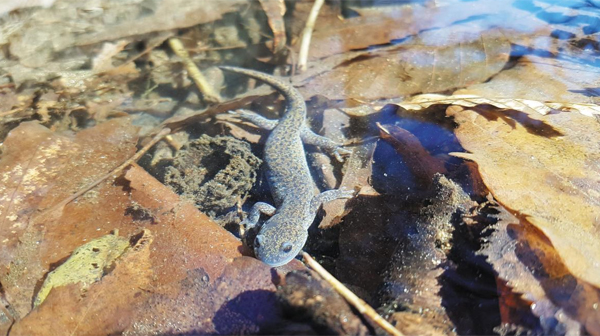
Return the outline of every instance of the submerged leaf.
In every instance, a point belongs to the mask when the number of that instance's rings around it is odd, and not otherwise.
[[[600,254],[600,144],[597,139],[600,129],[600,124],[594,120],[581,114],[562,112],[543,116],[536,112],[508,110],[504,112],[491,109],[465,109],[458,106],[452,106],[447,109],[447,115],[452,116],[457,124],[456,134],[461,144],[469,153],[455,153],[456,156],[475,161],[484,182],[499,203],[527,220],[547,236],[570,272],[575,276],[596,286],[600,286],[600,269],[597,258]]]
[[[53,288],[75,283],[82,283],[84,288],[91,283],[100,280],[109,266],[124,252],[129,245],[129,239],[118,236],[118,232],[92,240],[92,241],[75,249],[67,261],[49,274],[38,292],[34,301],[34,307],[38,306],[42,303]]]
[[[320,62],[318,67],[327,66],[326,72],[315,74],[313,70],[304,74],[301,90],[305,96],[320,94],[332,99],[370,99],[395,98],[423,92],[440,92],[484,81],[501,71],[508,60],[510,52],[510,43],[499,30],[484,31],[482,35],[472,34],[467,26],[453,26],[448,28],[423,32],[414,39],[401,44],[362,52],[348,53],[341,56],[333,56]]]

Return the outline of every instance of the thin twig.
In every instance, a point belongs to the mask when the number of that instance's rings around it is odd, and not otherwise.
[[[222,100],[218,92],[214,91],[213,87],[211,86],[191,59],[187,51],[184,47],[180,40],[176,38],[170,38],[168,41],[170,46],[173,50],[182,60],[184,65],[188,72],[190,77],[192,78],[199,90],[203,96],[205,101],[209,103],[218,103],[222,101]]]
[[[19,112],[25,109],[22,107],[18,107],[20,108],[16,108],[9,111],[4,112],[0,112],[0,117],[2,117]]]
[[[305,27],[302,34],[302,38],[299,55],[298,66],[298,70],[303,73],[307,68],[308,53],[313,30],[317,18],[320,10],[325,0],[315,0],[315,1],[307,19]]]
[[[303,252],[302,255],[305,263],[316,272],[325,280],[332,285],[332,287],[362,314],[370,319],[385,331],[394,336],[404,336],[402,332],[401,332],[384,319],[371,307],[364,301],[358,297],[328,272],[306,252]]]
[[[152,138],[150,142],[128,159],[122,164],[111,171],[92,182],[74,194],[68,197],[62,201],[52,207],[41,215],[50,214],[57,210],[62,208],[77,198],[93,188],[105,180],[112,176],[118,176],[123,169],[134,163],[143,155],[155,144],[172,131],[168,128],[164,128],[154,137]]]

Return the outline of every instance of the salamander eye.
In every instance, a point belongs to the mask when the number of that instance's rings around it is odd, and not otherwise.
[[[288,253],[291,252],[292,248],[293,247],[291,243],[287,242],[286,242],[281,245],[281,249],[284,253]]]
[[[260,247],[262,243],[262,238],[260,236],[256,236],[254,242],[254,247],[256,248],[260,248]]]

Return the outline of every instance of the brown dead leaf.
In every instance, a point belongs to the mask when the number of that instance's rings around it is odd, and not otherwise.
[[[24,99],[18,95],[16,91],[10,88],[7,88],[0,90],[0,118],[13,113],[12,111],[23,103],[27,103],[32,101],[33,96],[29,99]]]
[[[30,0],[26,1],[18,0],[5,0],[0,5],[0,16],[11,11],[21,8],[33,7],[38,6],[42,6],[47,7],[53,4],[55,0]]]
[[[34,319],[25,319],[22,323],[23,330],[44,330],[44,326],[51,323],[57,328],[61,326],[69,331],[73,323],[68,321],[58,322],[51,317],[67,310],[85,311],[84,307],[93,303],[92,313],[80,316],[77,325],[77,335],[96,334],[98,330],[121,333],[127,331],[133,334],[147,334],[151,329],[156,333],[165,333],[183,330],[206,332],[214,332],[214,328],[206,329],[198,326],[198,321],[211,320],[222,305],[233,298],[232,293],[220,293],[222,278],[241,281],[230,287],[239,294],[260,280],[258,286],[263,286],[265,277],[259,277],[253,272],[256,267],[263,269],[263,273],[268,275],[268,286],[264,289],[274,292],[270,274],[270,268],[257,260],[249,259],[258,265],[241,267],[254,276],[226,275],[224,272],[233,259],[248,251],[242,247],[240,241],[195,209],[191,203],[181,202],[178,196],[137,166],[133,166],[124,177],[130,182],[124,186],[112,186],[117,195],[122,195],[123,187],[130,191],[119,202],[110,204],[110,199],[105,201],[106,205],[95,208],[96,217],[107,218],[109,213],[117,212],[114,220],[93,224],[95,219],[91,218],[78,229],[80,236],[83,228],[105,231],[101,226],[117,226],[123,232],[131,232],[143,225],[152,230],[152,238],[146,262],[132,265],[133,269],[118,277],[119,262],[111,276],[115,277],[115,284],[107,283],[103,280],[91,286],[84,299],[78,299],[78,291],[69,293],[69,301],[61,301],[62,310],[43,310],[55,293],[51,292],[46,302],[42,304]],[[77,223],[64,214],[60,224],[73,228]],[[204,317],[198,320],[195,315],[189,314],[195,304],[200,304],[199,312]],[[137,273],[149,275],[142,284],[136,285]],[[83,213],[87,209],[71,209],[70,214],[78,210]],[[272,304],[263,309],[274,309]],[[123,302],[115,308],[114,302]],[[254,320],[247,323],[259,323]]]
[[[74,138],[53,133],[44,127],[34,122],[23,123],[9,134],[4,144],[5,149],[0,160],[2,169],[2,200],[0,204],[2,253],[0,259],[3,271],[0,277],[4,289],[11,298],[11,303],[22,317],[31,309],[34,286],[47,270],[50,264],[68,255],[73,249],[81,244],[83,238],[96,238],[108,232],[95,232],[97,226],[91,224],[89,229],[94,237],[80,235],[70,242],[70,246],[58,257],[40,253],[48,242],[44,233],[49,227],[37,222],[35,218],[39,210],[47,208],[59,202],[88,182],[111,170],[134,152],[137,128],[130,125],[127,119],[117,119],[79,133]],[[91,193],[86,196],[88,202],[94,202],[97,194]],[[58,241],[69,240],[63,236]],[[59,244],[51,240],[51,244]]]
[[[442,174],[446,173],[443,161],[432,156],[422,145],[418,138],[408,131],[396,125],[381,125],[378,123],[381,138],[389,143],[393,146],[397,153],[401,155],[419,185],[429,189],[433,181],[434,175],[437,173]]]
[[[115,3],[103,8],[102,15],[97,15],[91,22],[86,10],[88,5],[72,1],[64,0],[61,6],[56,5],[49,8],[39,8],[35,10],[35,15],[21,17],[23,28],[11,32],[10,46],[11,54],[19,60],[21,64],[30,67],[41,67],[48,68],[49,63],[59,51],[75,46],[89,45],[105,41],[113,41],[132,36],[193,26],[202,23],[210,22],[218,19],[225,13],[234,11],[241,5],[248,3],[244,0],[224,1],[212,1],[204,3],[192,2],[185,0],[170,0],[158,2],[155,6],[133,6],[127,3]],[[64,63],[61,70],[66,70],[64,66],[70,66]]]
[[[456,134],[461,144],[469,153],[455,153],[456,156],[475,161],[483,180],[490,191],[502,205],[526,219],[546,235],[568,269],[573,275],[596,286],[600,286],[600,270],[596,256],[600,255],[600,165],[600,144],[596,138],[600,131],[600,125],[591,118],[575,113],[564,112],[542,116],[537,113],[510,111],[505,112],[489,109],[466,109],[456,106],[447,108],[447,114],[453,117],[458,126]]]
[[[216,120],[226,125],[230,134],[237,139],[243,139],[253,144],[264,142],[266,139],[267,132],[258,128],[254,125],[250,124],[246,122],[240,122],[239,118],[233,115],[229,114],[219,114],[216,116]]]
[[[273,41],[273,47],[272,49],[274,54],[278,53],[284,49],[286,45],[286,32],[284,22],[284,15],[286,11],[286,7],[283,0],[259,0],[262,7],[264,11],[267,16],[269,25],[271,27],[274,36]]]
[[[156,238],[154,244],[157,259],[153,260],[154,273],[160,283],[166,283],[183,279],[188,269],[203,268],[211,279],[215,279],[220,275],[227,264],[243,253],[249,254],[248,248],[243,247],[240,241],[196,209],[191,202],[182,202],[174,192],[152,177],[140,167],[134,166],[126,173],[125,178],[130,181],[132,199],[140,206],[157,214],[156,221],[159,225],[153,228]]]
[[[411,6],[404,5],[366,6],[362,8],[351,8],[359,14],[350,18],[342,18],[338,11],[325,7],[320,12],[311,41],[311,48],[309,53],[310,61],[315,61],[322,58],[355,50],[365,49],[371,46],[384,45],[391,41],[405,38],[423,31],[442,27],[446,28],[452,24],[468,18],[490,13],[490,8],[497,6],[496,2],[487,0],[467,3],[452,3],[452,5],[439,6],[435,4],[424,6],[415,3]],[[294,13],[296,26],[293,31],[299,33],[304,26],[300,24],[305,20],[312,5],[311,1],[305,3],[299,2]],[[470,29],[479,33],[485,26]],[[298,52],[299,44],[295,44],[296,52]]]
[[[222,1],[213,1],[200,3],[183,0],[168,0],[170,1],[159,2],[156,8],[153,10],[151,15],[140,16],[135,19],[123,20],[117,24],[109,25],[98,25],[94,27],[98,30],[94,32],[86,32],[78,36],[74,39],[75,45],[88,45],[108,40],[115,40],[129,36],[138,35],[166,30],[190,27],[202,23],[214,21],[222,17],[223,14],[237,10],[238,6],[248,3],[244,0]],[[172,11],[175,7],[178,11]]]
[[[234,259],[248,252],[239,240],[202,214],[135,164],[121,178],[101,185],[67,205],[58,218],[34,217],[18,236],[19,240],[12,249],[4,248],[3,252],[7,271],[2,277],[3,288],[11,307],[17,308],[16,318],[27,316],[15,324],[12,329],[15,334],[59,334],[64,332],[81,335],[122,333],[127,331],[131,334],[165,333],[184,330],[202,333],[238,333],[244,330],[268,330],[273,323],[281,323],[276,299],[272,268],[253,258]],[[2,159],[10,167],[29,162],[25,175],[31,176],[33,168],[46,173],[42,191],[37,191],[38,198],[22,198],[27,205],[21,213],[30,213],[31,204],[44,208],[57,202],[87,181],[79,171],[94,173],[101,168],[107,169],[106,157],[94,159],[93,154],[119,158],[114,152],[129,157],[135,136],[124,137],[123,133],[137,130],[122,120],[114,120],[76,134],[75,139],[61,137],[34,123],[25,123],[13,131],[7,140]],[[29,313],[37,284],[52,267],[62,263],[78,246],[115,229],[138,244],[122,255],[100,280],[90,284],[85,292],[79,284],[64,285],[59,281],[38,308]],[[36,191],[30,184],[41,181],[23,177],[18,192],[8,193],[15,197],[23,193]],[[70,167],[72,174],[59,174],[66,166]],[[280,270],[286,272],[300,266],[296,264]],[[99,149],[110,149],[112,154],[101,154]],[[199,315],[188,314],[195,306]],[[18,173],[6,174],[8,180]],[[142,235],[137,234],[141,228],[146,228]],[[17,143],[21,146],[18,152],[14,147]],[[13,206],[9,211],[19,210]]]
[[[575,62],[568,59],[542,57],[531,55],[525,55],[518,60],[514,66],[501,72],[488,82],[469,86],[468,88],[456,91],[455,95],[474,95],[486,97],[504,98],[508,99],[521,98],[543,102],[560,102],[564,104],[584,104],[599,104],[600,98],[588,89],[600,86],[600,74],[598,67],[582,62]]]
[[[324,95],[330,99],[343,99],[352,98],[361,100],[395,98],[422,92],[439,92],[484,81],[501,70],[508,60],[510,52],[510,43],[499,30],[488,30],[481,35],[471,33],[468,26],[453,26],[445,29],[427,31],[418,35],[415,39],[402,44],[366,52],[357,52],[331,57],[322,61],[318,69],[309,72],[298,79],[301,92],[308,97],[318,94]]]
[[[152,282],[152,275],[150,261],[151,249],[153,238],[149,231],[144,231],[141,236],[137,238],[137,243],[124,254],[114,265],[114,270],[100,281],[90,285],[82,296],[82,283],[54,288],[44,303],[23,319],[17,322],[11,330],[11,334],[18,335],[108,335],[121,332],[132,323],[133,311],[136,305],[149,297],[147,290]]]
[[[125,48],[129,42],[125,40],[121,40],[114,43],[104,43],[101,50],[92,60],[92,71],[95,73],[101,73],[113,68],[112,59],[115,56]]]
[[[521,222],[502,207],[497,207],[498,215],[498,223],[488,242],[480,253],[487,256],[499,278],[505,285],[500,287],[505,291],[500,291],[501,301],[502,323],[518,325],[522,323],[521,318],[527,314],[518,310],[530,311],[544,321],[541,326],[545,334],[553,334],[562,329],[569,333],[578,333],[582,325],[575,319],[577,314],[573,314],[572,307],[584,306],[580,297],[572,296],[568,286],[557,286],[550,283],[557,269],[564,269],[564,265],[556,254],[556,252],[539,231],[535,230],[529,223]],[[525,303],[523,308],[518,302],[508,302],[514,294],[518,294]],[[573,297],[571,304],[564,306],[561,297]],[[562,272],[561,276],[573,276]],[[540,258],[538,262],[534,262],[535,258]],[[591,312],[587,309],[586,316]],[[532,244],[527,241],[538,242]]]
[[[126,335],[138,335],[179,333],[182,331],[193,334],[236,334],[266,332],[275,325],[283,323],[275,294],[275,286],[272,280],[272,268],[253,258],[241,257],[233,260],[223,271],[222,276],[212,279],[201,269],[190,269],[186,277],[178,282],[173,282],[155,290],[151,298],[137,307],[136,318],[137,323],[132,324],[125,332]]]

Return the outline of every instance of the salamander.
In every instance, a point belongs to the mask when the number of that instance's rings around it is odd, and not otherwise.
[[[341,144],[312,132],[306,124],[306,105],[303,97],[294,87],[271,75],[247,69],[228,66],[220,66],[223,70],[240,74],[259,80],[270,85],[286,98],[286,109],[279,121],[268,119],[246,110],[232,112],[242,119],[250,122],[261,128],[271,130],[264,148],[264,161],[266,165],[266,176],[274,201],[274,206],[263,202],[254,203],[247,217],[241,224],[251,229],[256,226],[262,213],[270,217],[259,229],[253,244],[255,254],[258,259],[273,267],[287,264],[301,251],[308,237],[308,229],[314,221],[318,210],[323,203],[340,198],[351,198],[354,194],[353,190],[333,189],[315,195],[312,179],[307,162],[303,143],[317,146],[333,154],[340,160],[342,154],[349,154],[348,150],[341,147]]]

